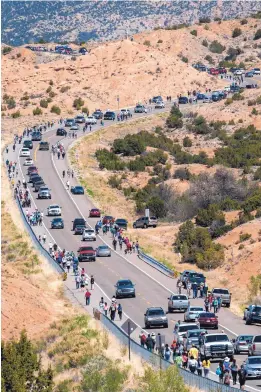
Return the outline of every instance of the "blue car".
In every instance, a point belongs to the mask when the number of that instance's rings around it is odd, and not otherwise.
[[[114,121],[116,117],[115,113],[110,111],[107,111],[104,115],[104,120],[112,120]]]
[[[64,222],[62,218],[54,218],[51,222],[51,228],[54,229],[63,229],[64,227]]]
[[[84,194],[84,188],[81,186],[72,186],[71,189],[71,193],[76,194],[74,195]]]
[[[205,98],[205,94],[200,93],[198,94],[197,95],[197,100],[204,100]]]
[[[187,97],[179,97],[178,103],[181,104],[187,104],[189,102]]]

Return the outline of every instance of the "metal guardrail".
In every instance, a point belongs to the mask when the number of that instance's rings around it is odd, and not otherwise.
[[[31,238],[37,249],[38,250],[39,250],[43,257],[45,257],[51,265],[59,274],[63,274],[64,272],[63,268],[61,267],[59,263],[56,262],[38,240],[38,239],[27,219],[25,215],[20,201],[18,197],[17,196],[16,200],[24,223]]]
[[[119,340],[121,344],[127,347],[130,346],[130,350],[137,355],[141,356],[143,360],[150,364],[157,369],[161,369],[165,370],[169,367],[174,365],[174,364],[162,358],[157,354],[149,351],[136,342],[130,337],[120,328],[115,324],[106,316],[97,309],[94,309],[94,317],[99,320],[100,320],[104,327],[110,332]],[[198,388],[206,392],[238,392],[238,388],[231,387],[205,377],[194,374],[187,370],[179,367],[179,372],[184,380],[185,384],[193,386]]]
[[[167,275],[172,278],[176,277],[175,276],[175,272],[171,270],[162,263],[161,263],[150,256],[139,250],[139,252],[138,256],[144,261],[151,265],[155,268],[159,270],[161,272]]]

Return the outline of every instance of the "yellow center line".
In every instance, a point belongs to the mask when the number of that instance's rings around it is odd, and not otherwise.
[[[39,148],[39,146],[38,144],[34,152],[34,161],[37,162],[37,152]]]

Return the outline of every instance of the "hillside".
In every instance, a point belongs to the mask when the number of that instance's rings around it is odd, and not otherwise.
[[[56,1],[51,2],[27,1],[2,1],[2,42],[15,46],[36,41],[42,38],[48,42],[102,40],[110,40],[126,36],[126,29],[129,35],[146,30],[151,30],[155,27],[165,27],[183,23],[192,24],[196,22],[201,18],[217,18],[228,19],[247,16],[260,10],[260,1],[228,1],[219,0],[215,1],[179,1],[175,2],[163,1],[139,1],[139,7],[135,1],[76,1],[68,1],[64,2]]]

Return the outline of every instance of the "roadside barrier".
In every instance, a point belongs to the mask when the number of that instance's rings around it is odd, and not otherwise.
[[[17,198],[16,198],[16,199],[23,221],[32,240],[35,245],[35,247],[39,250],[42,255],[42,256],[46,257],[48,261],[55,270],[57,272],[60,274],[64,274],[64,271],[60,264],[55,261],[48,252],[42,245],[39,241],[32,228],[27,219],[25,215],[18,196]]]
[[[170,277],[173,278],[177,277],[174,271],[171,270],[162,263],[161,263],[150,256],[146,254],[139,250],[138,257],[139,255],[139,258],[152,266],[161,272]]]
[[[130,351],[129,354],[133,353],[142,357],[142,359],[154,367],[154,368],[166,370],[170,366],[175,366],[172,362],[167,361],[154,352],[151,352],[136,342],[130,337],[120,328],[109,319],[105,314],[101,312],[97,309],[93,309],[94,318],[101,321],[106,330],[110,332],[119,340],[121,344],[129,348]],[[203,391],[208,392],[238,392],[238,389],[233,387],[228,386],[207,378],[194,374],[189,371],[179,367],[179,372],[184,380],[185,384],[198,388]]]

